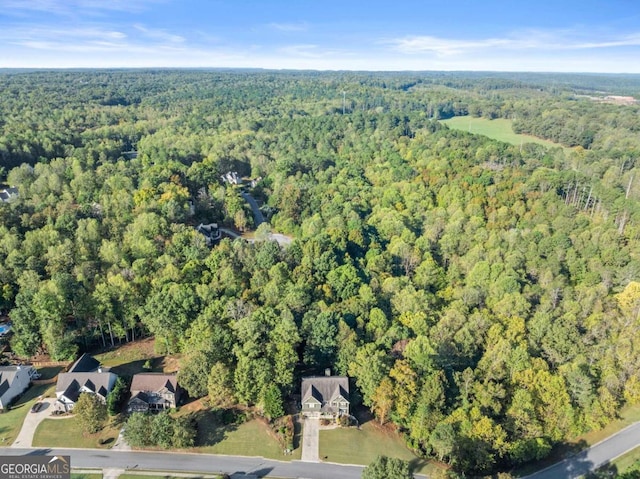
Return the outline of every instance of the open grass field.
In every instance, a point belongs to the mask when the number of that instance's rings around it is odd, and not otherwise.
[[[44,419],[38,426],[35,432],[33,442],[33,447],[49,447],[90,448],[109,449],[115,442],[119,432],[119,425],[112,423],[98,433],[90,435],[84,435],[79,423],[75,417],[59,419]]]
[[[8,411],[0,413],[0,447],[8,446],[13,443],[19,433],[25,418],[32,406],[37,401],[40,396],[47,397],[49,396],[54,397],[55,385],[47,384],[42,385],[32,385],[18,400]]]
[[[110,351],[94,355],[95,358],[103,365],[110,368],[116,374],[130,377],[137,373],[146,372],[173,372],[177,371],[178,367],[177,357],[167,357],[159,355],[155,351],[155,342],[153,338],[148,338],[140,340],[122,345]],[[152,368],[149,370],[144,368],[147,361]]]
[[[483,135],[496,140],[516,145],[523,143],[535,143],[549,147],[563,147],[566,151],[570,149],[550,141],[532,136],[519,134],[514,133],[512,129],[512,121],[508,119],[497,119],[491,120],[483,118],[477,118],[469,116],[460,116],[445,120],[440,121],[453,129],[467,131],[471,133]]]
[[[234,424],[223,425],[216,422],[208,412],[203,412],[198,419],[198,431],[196,452],[219,454],[255,456],[261,456],[266,458],[282,460],[299,460],[302,452],[300,447],[294,450],[293,454],[283,455],[283,449],[266,424],[259,420],[254,419],[238,425]]]
[[[73,473],[72,471],[71,475],[71,479],[102,479],[103,475],[102,474],[92,473]]]
[[[319,456],[325,461],[338,463],[367,465],[380,455],[399,458],[408,461],[416,473],[428,474],[436,471],[436,466],[423,459],[416,456],[406,447],[402,439],[395,433],[382,428],[372,421],[368,421],[359,428],[340,428],[329,430],[320,430],[320,443]]]

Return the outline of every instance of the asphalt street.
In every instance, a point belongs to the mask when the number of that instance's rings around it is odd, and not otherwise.
[[[70,455],[72,468],[117,468],[127,470],[148,470],[203,473],[248,473],[267,477],[323,479],[360,479],[363,467],[358,466],[350,466],[321,463],[307,463],[299,461],[283,462],[259,458],[198,454],[191,454],[156,452],[133,452],[87,449],[58,449],[40,448],[34,449],[0,448],[0,456],[35,454],[36,455]]]
[[[523,479],[570,479],[577,478],[610,462],[617,457],[634,448],[640,446],[640,423],[636,423],[595,445],[567,459],[548,468],[528,476]]]

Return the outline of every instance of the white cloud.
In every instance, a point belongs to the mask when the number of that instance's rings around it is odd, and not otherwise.
[[[154,29],[146,27],[140,24],[137,24],[133,27],[140,32],[146,37],[150,39],[157,40],[162,42],[173,43],[183,43],[185,40],[185,38],[179,35],[173,34],[161,29]]]
[[[36,11],[49,13],[59,15],[71,15],[76,14],[80,11],[84,13],[96,13],[108,11],[141,12],[155,4],[166,2],[168,0],[0,0],[0,8],[5,15],[14,15],[23,16],[30,11]]]
[[[379,43],[390,45],[393,50],[410,55],[429,53],[439,56],[445,56],[458,55],[498,49],[505,50],[545,50],[549,51],[597,49],[630,46],[640,46],[640,33],[627,34],[623,36],[602,38],[596,41],[585,41],[585,34],[568,30],[555,31],[528,30],[523,32],[502,37],[498,37],[475,39],[462,39],[446,38],[424,35],[407,36],[388,40],[383,40]],[[587,36],[595,36],[591,34]]]
[[[272,29],[277,30],[285,32],[301,32],[309,30],[309,25],[305,22],[302,23],[271,23],[267,25]]]

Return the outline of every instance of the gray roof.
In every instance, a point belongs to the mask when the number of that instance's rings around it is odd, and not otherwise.
[[[0,201],[7,202],[18,195],[18,189],[13,187],[9,188],[7,188],[0,190]]]
[[[319,376],[303,378],[301,391],[303,403],[307,401],[313,397],[321,403],[328,402],[339,396],[341,396],[348,401],[349,395],[349,382],[347,376]]]
[[[110,379],[116,375],[110,372],[74,372],[72,373],[59,373],[56,389],[56,393],[63,393],[64,396],[75,402],[80,394],[80,389],[84,387],[105,398],[109,391]]]
[[[92,372],[96,371],[100,367],[100,363],[94,358],[90,354],[84,353],[71,367],[68,371],[70,373],[88,372]]]
[[[152,373],[140,373],[134,375],[130,389],[133,396],[140,392],[156,392],[165,389],[170,392],[175,393],[177,390],[177,376],[174,374]]]
[[[20,374],[19,371],[24,370],[26,375],[31,366],[0,366],[0,397],[10,388],[14,381],[16,377]]]

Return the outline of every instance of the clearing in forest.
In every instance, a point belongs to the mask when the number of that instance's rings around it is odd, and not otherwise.
[[[468,116],[460,116],[440,121],[453,129],[465,131],[475,134],[483,135],[493,139],[515,145],[519,145],[523,143],[534,143],[553,148],[560,147],[566,150],[571,150],[554,142],[533,136],[514,133],[512,127],[512,120],[508,119],[497,119],[491,120],[484,118],[480,118],[472,117]]]

